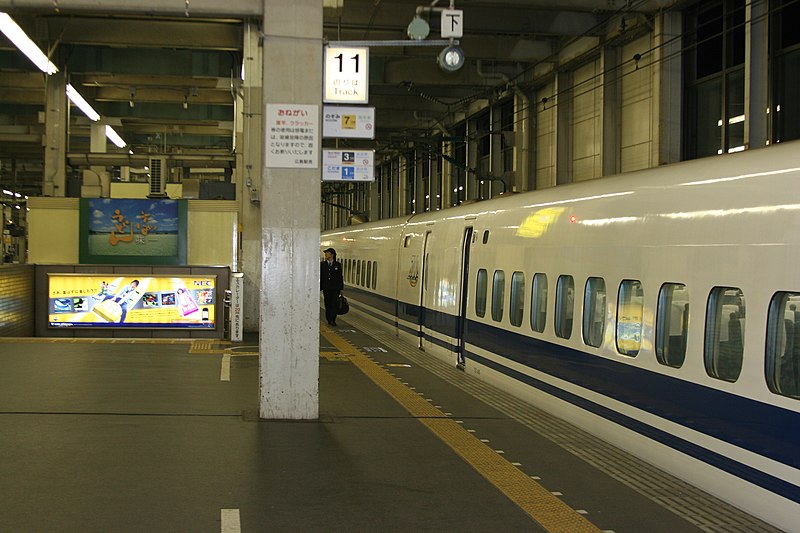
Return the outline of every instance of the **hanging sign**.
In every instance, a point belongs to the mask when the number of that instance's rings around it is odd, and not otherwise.
[[[375,107],[337,106],[323,106],[323,138],[353,138],[374,139],[375,131]]]
[[[323,150],[323,170],[322,177],[323,181],[374,181],[374,151],[370,150],[354,151],[356,150]]]
[[[368,103],[368,48],[341,48],[325,47],[324,82],[323,103],[359,103],[364,104]]]
[[[443,9],[441,16],[441,38],[459,38],[463,37],[463,10]]]

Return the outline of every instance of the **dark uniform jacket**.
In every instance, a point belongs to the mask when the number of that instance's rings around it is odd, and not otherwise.
[[[330,266],[327,261],[323,261],[321,265],[320,289],[323,291],[341,291],[344,287],[342,269],[341,263],[335,260]]]

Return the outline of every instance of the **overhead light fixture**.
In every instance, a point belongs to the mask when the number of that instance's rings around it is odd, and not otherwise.
[[[100,120],[100,116],[82,96],[77,91],[71,84],[67,84],[66,89],[66,93],[70,101],[80,109],[90,120],[95,121]]]
[[[105,125],[105,133],[108,139],[119,148],[124,148],[126,145],[125,141],[118,134],[110,125]]]
[[[407,34],[410,39],[415,40],[423,40],[428,37],[430,30],[430,26],[425,20],[418,16],[415,16],[409,24],[407,28]]]
[[[448,72],[453,72],[459,70],[464,65],[465,57],[461,48],[455,45],[450,45],[442,50],[437,59],[439,67]]]
[[[13,44],[24,54],[43,72],[49,75],[55,74],[59,70],[6,12],[0,12],[0,29]]]

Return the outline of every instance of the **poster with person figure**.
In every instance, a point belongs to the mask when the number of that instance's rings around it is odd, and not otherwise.
[[[146,328],[215,329],[216,276],[153,276],[94,274],[51,274],[47,275],[49,293],[48,326],[54,328]]]

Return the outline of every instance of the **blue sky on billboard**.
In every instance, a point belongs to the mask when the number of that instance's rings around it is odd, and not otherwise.
[[[178,213],[178,202],[174,200],[127,199],[93,199],[89,201],[90,214],[90,231],[98,233],[109,233],[115,229],[118,219],[113,218],[116,210],[128,220],[134,223],[142,223],[144,214],[148,215],[145,220],[150,226],[157,226],[157,233],[176,233],[178,229],[179,218]]]

